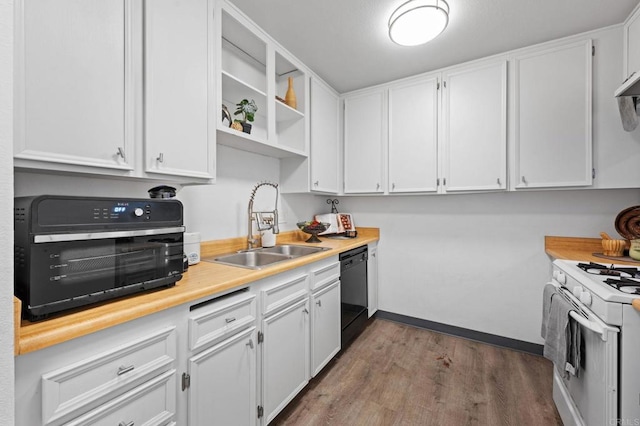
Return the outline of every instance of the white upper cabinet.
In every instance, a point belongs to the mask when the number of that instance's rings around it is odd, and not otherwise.
[[[386,141],[387,115],[385,105],[385,92],[382,88],[371,92],[366,92],[347,96],[344,101],[344,193],[384,193],[384,187],[383,152]]]
[[[145,48],[145,118],[145,168],[146,172],[210,179],[215,176],[215,123],[213,115],[208,112],[213,110],[213,83],[214,79],[213,60],[213,0],[193,0],[178,2],[171,0],[155,0],[145,4],[144,12]]]
[[[438,77],[425,77],[418,80],[395,85],[389,88],[389,148],[388,152],[389,174],[389,192],[393,193],[412,192],[434,192],[438,189],[436,184],[437,174],[438,92]]]
[[[218,75],[218,96],[220,108],[224,105],[231,115],[231,122],[224,118],[222,109],[216,116],[218,143],[238,149],[278,158],[299,157],[305,159],[308,155],[308,125],[306,117],[308,84],[306,72],[302,65],[289,55],[234,6],[227,1],[218,1],[216,8],[217,47]],[[238,104],[245,100],[255,103],[256,110],[252,121],[248,118],[245,123],[250,125],[251,129],[236,130],[229,125],[236,120],[244,120],[243,114],[237,114]],[[295,95],[296,103],[291,105],[284,102],[291,98],[291,94]]]
[[[213,0],[192,0],[180,2],[165,0],[145,2],[91,0],[79,2],[67,0],[53,1],[19,1],[17,25],[16,134],[14,154],[16,167],[34,169],[171,180],[186,183],[211,183],[215,177],[215,138],[213,117],[208,113],[212,108],[214,81],[213,40]]]
[[[133,169],[133,70],[131,44],[132,2],[99,0],[73,1],[17,0],[16,5],[16,82],[15,140],[14,153],[16,167],[51,169],[64,169],[64,164],[86,168],[111,169],[112,173],[124,174]]]
[[[500,60],[451,69],[443,73],[442,108],[441,157],[442,161],[441,188],[442,192],[485,190],[498,190],[506,188],[507,106],[507,60]]]
[[[512,187],[516,189],[532,188],[589,186],[592,182],[592,42],[588,40],[560,43],[542,50],[519,54],[513,58],[514,71],[513,92],[514,149]]]
[[[310,115],[311,135],[310,139],[311,149],[311,190],[328,193],[338,193],[339,189],[338,179],[339,161],[339,98],[329,87],[316,78],[311,78],[310,85]]]
[[[634,11],[625,22],[624,27],[624,65],[624,74],[623,78],[626,78],[634,72],[640,72],[640,4]]]

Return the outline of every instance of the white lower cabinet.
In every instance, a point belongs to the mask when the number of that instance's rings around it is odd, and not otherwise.
[[[226,294],[201,299],[34,352],[16,357],[16,424],[32,426],[88,425],[163,426],[267,425],[340,350],[340,265],[336,256],[253,282],[246,287]]]
[[[152,322],[145,319],[140,329],[129,323],[16,358],[16,424],[56,426],[61,425],[169,425],[176,421],[177,365],[177,327],[172,325],[158,329]],[[166,317],[157,317],[167,324]]]
[[[190,381],[188,411],[188,422],[189,426],[238,425],[256,425],[258,418],[256,413],[257,401],[257,372],[256,367],[257,355],[257,332],[255,326],[236,334],[230,338],[189,359],[189,371]]]
[[[368,245],[367,279],[368,287],[368,317],[373,316],[378,309],[378,260],[377,243]]]
[[[331,284],[312,293],[311,298],[311,369],[312,375],[314,378],[341,349],[341,316],[340,293],[340,281],[336,280]]]
[[[176,370],[173,369],[155,378],[88,413],[65,424],[65,426],[82,426],[86,425],[99,426],[132,426],[136,425],[151,426],[164,426],[175,425]]]
[[[263,333],[262,350],[262,388],[264,419],[265,424],[269,423],[305,386],[309,379],[309,301],[307,297],[263,319],[262,324]]]
[[[188,361],[187,373],[182,376],[182,389],[187,393],[188,403],[188,426],[241,425],[255,425],[257,421],[257,349],[256,306],[255,297],[250,290],[246,289],[202,302],[191,306],[188,320],[189,348],[192,354]]]

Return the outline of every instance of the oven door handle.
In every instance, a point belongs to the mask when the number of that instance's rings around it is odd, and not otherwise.
[[[117,231],[105,232],[76,233],[62,234],[42,234],[34,236],[34,243],[49,243],[54,242],[77,241],[93,240],[119,238],[159,235],[165,234],[180,233],[185,231],[185,226],[180,226],[178,227],[160,228],[136,230]]]
[[[563,287],[555,280],[549,283],[555,286],[558,292],[560,292],[568,298],[571,302],[573,304],[578,307],[590,317],[586,318],[577,311],[570,311],[569,316],[590,331],[600,335],[602,341],[607,341],[609,332],[619,333],[620,331],[619,327],[610,326],[602,321],[589,309],[567,290]]]
[[[602,340],[606,342],[608,332],[617,332],[621,331],[616,327],[614,327],[604,324],[605,325],[598,324],[584,317],[575,311],[570,311],[570,316],[577,322],[586,328],[595,333],[600,335]]]

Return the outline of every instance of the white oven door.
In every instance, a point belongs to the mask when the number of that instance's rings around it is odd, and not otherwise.
[[[617,400],[618,358],[618,337],[619,329],[606,324],[571,295],[565,292],[564,294],[585,313],[586,317],[572,311],[572,318],[580,323],[584,344],[583,352],[584,362],[577,377],[572,375],[567,378],[562,378],[559,372],[554,367],[553,398],[560,415],[565,426],[574,425],[616,425],[618,404]]]

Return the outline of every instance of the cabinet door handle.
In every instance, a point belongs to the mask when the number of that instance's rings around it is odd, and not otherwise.
[[[124,150],[122,147],[118,147],[118,150],[117,155],[121,157],[125,162],[126,160],[126,158]]]
[[[379,190],[380,186],[380,184],[378,183],[376,183],[376,190]]]
[[[163,163],[164,159],[163,153],[161,152],[160,152],[158,157],[156,159],[158,162]]]
[[[249,342],[245,345],[247,346],[251,347],[249,348],[252,349],[254,348],[254,345],[252,339],[249,339]]]
[[[521,179],[522,183],[526,185],[527,183],[525,176],[522,176]]]
[[[315,181],[314,184],[315,187],[318,187],[319,183],[319,181]]]
[[[117,375],[119,376],[127,373],[133,370],[134,370],[135,366],[134,365],[131,365],[127,366],[121,366],[118,368]]]
[[[237,319],[234,317],[229,317],[231,318],[226,318],[225,321],[227,324],[235,321]]]
[[[501,185],[501,181],[500,178],[497,178],[497,185],[501,186],[499,185]]]
[[[392,190],[395,190],[395,183],[392,183]]]
[[[118,426],[134,426],[134,421],[131,421],[127,423],[123,421],[121,421]]]
[[[319,300],[315,303],[320,307],[321,307],[321,300]]]
[[[308,314],[309,312],[306,307],[303,309],[303,313]]]

